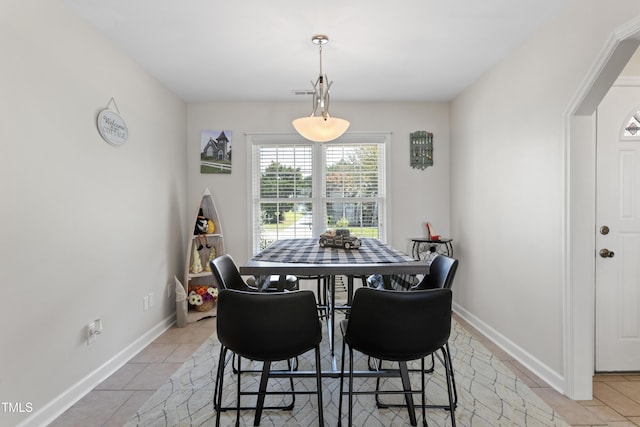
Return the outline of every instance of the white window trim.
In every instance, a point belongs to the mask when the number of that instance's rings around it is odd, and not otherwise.
[[[255,155],[254,146],[259,145],[295,143],[313,145],[313,158],[320,159],[322,155],[321,150],[323,145],[311,142],[294,133],[245,133],[247,150],[247,205],[250,209],[247,233],[249,237],[248,258],[255,256],[256,238],[254,234],[256,229],[254,225],[259,219],[259,214],[254,211],[253,190],[257,178],[254,174]],[[385,147],[385,153],[382,168],[385,175],[384,200],[383,205],[384,215],[379,228],[379,238],[383,243],[387,241],[387,224],[391,224],[391,209],[390,174],[388,170],[392,133],[387,131],[378,132],[352,132],[346,133],[336,140],[324,144],[337,144],[382,143]],[[313,174],[313,202],[316,203],[322,200],[321,188],[317,188],[322,181],[323,168],[315,167]],[[314,227],[313,234],[318,235],[324,231],[323,229],[317,230]],[[323,221],[316,221],[315,227]]]

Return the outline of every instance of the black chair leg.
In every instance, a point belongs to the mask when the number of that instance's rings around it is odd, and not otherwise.
[[[448,341],[445,345],[447,358],[449,366],[449,369],[453,391],[454,398],[453,403],[453,407],[455,408],[457,407],[458,399],[457,390],[455,382],[454,372],[451,358],[451,354],[449,346],[449,345]]]
[[[430,372],[425,363],[425,358],[420,359],[420,369],[408,369],[408,362],[398,362],[399,367],[398,371],[400,376],[403,388],[402,393],[405,398],[405,404],[386,404],[380,401],[380,394],[389,393],[389,391],[381,390],[381,376],[376,377],[376,387],[372,394],[374,394],[376,402],[378,408],[403,407],[407,408],[411,425],[417,427],[417,418],[415,412],[416,405],[413,400],[413,394],[418,393],[412,390],[410,382],[409,372],[420,372],[421,378],[421,386],[420,391],[421,397],[421,401],[418,406],[422,408],[422,422],[424,427],[428,427],[426,412],[426,408],[440,408],[450,410],[453,418],[455,406],[453,402],[452,370],[449,362],[450,358],[443,348],[443,360],[448,362],[444,364],[448,383],[449,406],[439,405],[427,405],[426,400],[426,388],[425,390],[426,374]],[[338,426],[341,426],[342,405],[344,370],[345,359],[344,355],[345,349],[345,345],[343,342],[343,350],[341,372],[339,412]],[[350,349],[349,396],[349,405],[351,410],[352,405],[353,383],[353,363],[352,358],[353,354]],[[373,371],[383,370],[382,361],[377,359],[369,358],[369,369]],[[351,423],[352,412],[349,413],[349,422]],[[455,427],[455,420],[452,420],[453,426]]]
[[[320,318],[326,318],[328,311],[327,297],[326,286],[326,276],[315,276],[316,282],[316,304],[318,312]]]
[[[263,364],[263,367],[260,381],[258,394],[256,407],[256,411],[254,421],[254,426],[259,426],[262,412],[263,410],[269,374],[271,367],[271,362],[266,360]]]
[[[427,368],[425,372],[430,373],[431,373],[434,371],[435,367],[435,357],[432,353],[431,358],[431,363],[429,368]]]
[[[353,397],[353,351],[350,346],[349,351],[349,379],[348,402],[348,427],[352,427],[352,419]]]
[[[214,395],[213,400],[214,406],[214,410],[218,411],[220,407],[218,405],[218,394],[219,384],[224,374],[224,370],[229,360],[225,360],[226,358],[226,351],[225,347],[221,345],[220,353],[219,357],[218,364],[214,386]]]
[[[410,422],[412,426],[417,426],[417,422],[415,412],[415,408],[412,394],[410,381],[408,373],[407,362],[401,361],[399,364],[400,373],[403,386],[403,390],[405,391],[405,400],[408,410],[409,414]]]
[[[324,285],[325,287],[324,282],[324,277],[318,275],[317,280],[317,305],[321,306],[325,305],[325,298]]]
[[[235,366],[235,359],[236,361],[235,353],[233,353],[232,356],[232,370],[234,374],[236,374],[238,373],[238,369]]]
[[[423,357],[421,360],[421,401],[422,411],[423,423],[423,427],[429,427],[426,419],[426,403],[425,380],[425,360]]]
[[[341,360],[341,369],[339,379],[340,379],[339,396],[339,402],[338,423],[338,427],[342,426],[341,420],[342,416],[343,391],[344,379],[345,354],[345,347],[346,345],[343,340]]]
[[[239,427],[240,423],[239,421],[240,419],[241,397],[241,376],[242,372],[241,367],[241,362],[242,358],[239,356],[237,356],[238,363],[237,382],[237,394],[236,401],[237,405],[236,412],[236,424],[235,422],[236,427]]]
[[[319,422],[319,426],[324,426],[323,408],[322,389],[321,364],[320,350],[319,347],[315,347],[316,371],[316,386],[318,402],[318,409],[319,413],[318,418]]]
[[[449,402],[449,411],[450,411],[452,427],[456,427],[455,412],[455,406],[454,399],[453,395],[455,391],[455,386],[452,384],[453,380],[453,371],[452,366],[450,363],[450,357],[447,350],[443,346],[442,349],[443,357],[445,368],[445,375],[447,379],[447,387]]]
[[[438,358],[445,368],[445,373],[448,382],[450,381],[451,385],[452,395],[453,397],[449,405],[431,404],[426,406],[426,408],[439,408],[447,410],[454,410],[457,408],[458,398],[452,361],[448,343],[441,349],[443,353],[442,360],[439,355]],[[375,394],[377,407],[382,409],[405,406],[398,404],[388,404],[380,400],[379,394]],[[431,362],[429,367],[423,367],[423,373],[433,373],[435,368],[435,353],[431,353]],[[376,381],[376,391],[380,391],[380,377]],[[369,370],[375,370],[372,364],[372,360],[370,357],[369,366]],[[382,361],[379,361],[378,369],[382,369]],[[408,371],[418,371],[416,369]],[[448,363],[449,368],[446,368]]]
[[[291,389],[291,393],[292,401],[290,405],[281,407],[284,410],[293,410],[295,403],[296,398],[295,393],[293,377],[289,377],[289,380]],[[295,367],[293,363],[292,365],[292,359],[287,359],[287,364],[289,371],[294,371],[298,369],[298,359],[297,357],[293,360],[295,363]]]
[[[214,389],[214,407],[216,414],[216,421],[215,423],[216,427],[220,427],[220,414],[222,406],[222,395],[223,381],[225,365],[224,360],[226,353],[226,348],[223,346],[221,346],[219,361],[216,379]]]

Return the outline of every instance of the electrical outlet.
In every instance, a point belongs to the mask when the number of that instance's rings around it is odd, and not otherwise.
[[[96,319],[96,320],[92,322],[87,325],[87,345],[91,344],[96,340],[98,335],[102,333],[102,320],[100,319]]]
[[[87,344],[90,344],[94,342],[96,338],[95,329],[96,331],[95,322],[92,322],[88,324],[87,329]]]
[[[152,308],[154,305],[154,293],[150,293],[148,296],[149,302],[149,308]]]
[[[143,298],[143,311],[147,311],[149,308],[149,296],[147,295],[146,294]]]

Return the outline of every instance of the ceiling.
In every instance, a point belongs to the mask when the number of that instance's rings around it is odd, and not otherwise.
[[[308,96],[293,95],[293,90],[310,90],[319,73],[319,48],[310,41],[314,34],[326,34],[330,41],[323,48],[323,70],[334,83],[331,89],[332,101],[448,101],[498,62],[539,28],[561,12],[569,0],[405,0],[401,1],[363,0],[326,0],[316,3],[299,0],[107,0],[64,0],[80,16],[186,102],[223,101],[291,101],[310,100]]]

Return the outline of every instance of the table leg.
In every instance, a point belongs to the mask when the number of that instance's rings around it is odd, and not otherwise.
[[[334,337],[335,333],[334,329],[335,321],[335,275],[327,276],[328,283],[326,289],[327,287],[327,294],[328,294],[326,299],[328,308],[327,325],[327,330],[329,337],[329,344],[332,358],[334,355]]]
[[[354,277],[350,275],[348,276],[347,277],[347,306],[351,308],[353,296],[354,290]]]

